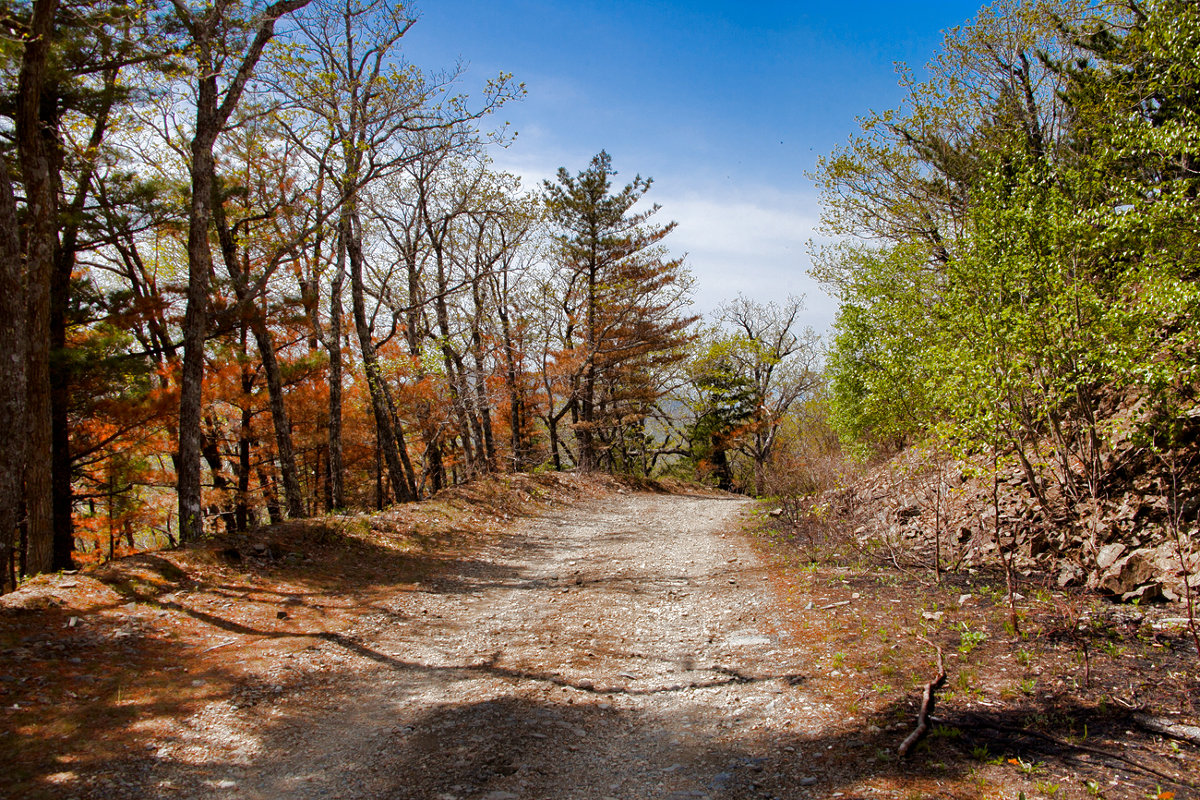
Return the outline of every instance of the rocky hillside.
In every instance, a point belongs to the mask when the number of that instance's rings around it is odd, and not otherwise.
[[[1105,471],[1094,498],[1058,502],[1053,514],[1036,498],[1021,467],[1002,468],[994,481],[988,461],[948,459],[914,449],[843,478],[842,487],[823,496],[815,505],[849,528],[862,545],[874,544],[931,569],[939,556],[943,570],[1002,568],[1008,555],[1016,578],[1052,588],[1084,588],[1121,602],[1184,602],[1200,593],[1200,544],[1197,540],[1200,505],[1200,448],[1194,435],[1176,449],[1161,453],[1123,441],[1104,457]]]

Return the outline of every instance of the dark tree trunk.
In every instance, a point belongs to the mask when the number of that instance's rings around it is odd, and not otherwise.
[[[199,540],[203,535],[201,464],[202,438],[201,426],[204,347],[207,330],[210,279],[213,267],[208,238],[215,171],[213,148],[218,128],[216,113],[216,77],[211,75],[201,78],[196,130],[191,149],[191,200],[188,243],[189,275],[183,331],[183,364],[180,387],[178,500],[180,541],[186,543]]]
[[[217,492],[227,495],[229,487],[229,482],[224,471],[218,443],[218,437],[215,430],[204,437],[203,456],[213,477],[214,488]],[[228,533],[235,533],[238,529],[235,510],[227,503],[214,500],[209,513],[220,516]]]
[[[26,404],[27,346],[25,277],[21,255],[16,203],[8,168],[4,160],[0,158],[0,417],[6,420],[10,433],[26,430]],[[19,435],[0,436],[0,593],[15,587],[16,573],[17,533],[23,513],[21,491],[26,451],[26,437]]]
[[[273,476],[268,465],[260,464],[257,469],[261,489],[267,509],[269,518],[271,524],[280,524],[283,520],[282,510],[279,503]]]
[[[712,440],[713,453],[711,457],[718,483],[718,488],[727,491],[732,490],[733,483],[731,471],[727,453],[728,445],[723,435],[713,435]]]
[[[71,374],[65,354],[72,274],[76,260],[80,226],[86,201],[91,192],[95,165],[89,161],[84,167],[75,186],[74,195],[61,220],[61,243],[56,253],[50,300],[50,376],[51,380],[53,563],[54,570],[70,569],[75,566],[72,555],[74,549],[72,471],[68,409],[71,401]],[[104,138],[116,92],[117,66],[105,70],[103,102],[95,117],[88,144],[87,153],[96,153]],[[57,134],[53,143],[55,155],[55,175],[62,173]],[[56,178],[54,182],[59,185],[62,178]],[[49,115],[57,113],[51,109]]]
[[[242,414],[238,446],[238,459],[237,492],[235,507],[235,526],[238,531],[246,531],[250,524],[249,479],[250,478],[252,441],[250,435],[250,419],[251,415],[249,409],[243,409]]]
[[[342,294],[345,276],[346,249],[343,241],[339,241],[337,249],[337,261],[335,273],[330,286],[330,326],[327,345],[329,357],[329,401],[328,460],[331,508],[345,508],[343,423],[342,414],[343,405],[342,320]]]
[[[26,568],[30,574],[52,570],[54,561],[53,476],[53,442],[50,369],[51,339],[51,293],[58,240],[57,190],[52,163],[52,128],[47,131],[45,84],[58,0],[35,0],[18,81],[16,120],[17,148],[26,198],[27,214],[25,258],[27,273],[26,283],[28,352],[27,383],[28,401],[27,412],[28,448],[25,467],[25,485],[28,520],[28,548]]]
[[[300,485],[291,432],[291,425],[284,398],[282,377],[274,344],[265,320],[265,309],[247,309],[250,329],[254,336],[262,364],[268,390],[268,396],[288,515],[293,518],[306,517],[303,500],[304,495]],[[237,244],[228,225],[219,197],[215,195],[212,211],[225,264],[239,304],[245,306],[256,305],[250,292],[248,268],[244,270],[238,263]]]

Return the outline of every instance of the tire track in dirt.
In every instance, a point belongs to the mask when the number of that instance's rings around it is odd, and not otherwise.
[[[534,800],[538,798],[772,798],[767,765],[787,756],[785,743],[823,728],[831,712],[805,689],[805,652],[777,637],[766,573],[736,529],[748,504],[733,498],[633,493],[580,502],[519,523],[462,572],[435,579],[420,591],[398,595],[348,633],[324,635],[309,650],[337,664],[336,674],[316,693],[295,693],[274,704],[244,710],[216,704],[180,724],[147,781],[162,796],[266,798],[400,798],[450,800]]]

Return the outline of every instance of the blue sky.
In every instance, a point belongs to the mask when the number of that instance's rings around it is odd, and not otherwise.
[[[519,134],[512,146],[494,155],[498,166],[522,174],[532,186],[561,166],[578,173],[601,148],[611,153],[619,180],[638,174],[656,179],[648,198],[663,205],[659,219],[680,222],[668,241],[673,253],[688,253],[698,310],[707,313],[739,293],[764,302],[799,293],[807,296],[807,324],[825,332],[837,309],[807,276],[807,245],[820,214],[815,190],[804,172],[856,129],[856,118],[870,109],[890,109],[900,101],[895,62],[921,67],[936,52],[947,29],[970,21],[980,2],[758,2],[745,4],[706,2],[549,2],[545,0],[421,0],[416,7],[421,19],[404,40],[408,60],[427,70],[451,68],[459,59],[467,65],[464,90],[503,70],[526,84],[528,97],[500,112]]]

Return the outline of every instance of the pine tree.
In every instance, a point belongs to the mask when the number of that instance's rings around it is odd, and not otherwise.
[[[654,382],[645,379],[689,339],[685,331],[695,318],[682,315],[690,279],[681,259],[669,259],[660,243],[676,226],[649,223],[660,208],[657,204],[637,213],[632,210],[653,183],[639,176],[613,194],[611,157],[604,151],[593,158],[588,168],[574,177],[561,167],[555,183],[546,180],[547,207],[558,232],[555,237],[569,315],[563,344],[575,368],[569,380],[571,413],[578,447],[577,462],[581,471],[594,471],[605,458],[610,464],[623,426],[639,427],[658,393]]]

